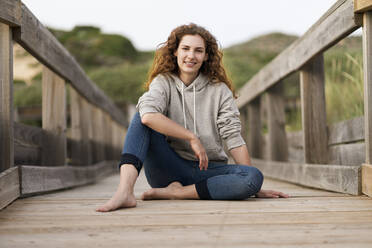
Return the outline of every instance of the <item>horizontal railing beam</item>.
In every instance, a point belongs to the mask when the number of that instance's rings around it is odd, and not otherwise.
[[[19,0],[0,0],[0,22],[1,22],[13,27],[20,26],[21,22],[21,12],[22,14],[21,7],[21,1]]]
[[[306,33],[292,44],[262,69],[248,82],[242,88],[239,92],[240,97],[236,100],[239,109],[245,105],[290,74],[300,69],[306,63],[318,54],[335,44],[361,26],[361,16],[354,13],[354,6],[352,0],[340,0],[331,7],[329,11],[322,16],[319,21],[312,26]]]
[[[18,1],[0,0],[1,7],[0,12],[0,22],[9,23],[19,27],[14,30],[14,39],[26,50],[46,66],[68,82],[85,98],[92,104],[104,110],[111,115],[114,120],[125,126],[126,125],[125,118],[121,110],[115,106],[115,105],[86,75],[81,67],[65,48],[59,42],[50,32],[47,28],[42,25],[26,6]]]

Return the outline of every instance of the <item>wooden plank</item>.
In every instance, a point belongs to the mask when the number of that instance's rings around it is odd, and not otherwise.
[[[365,132],[366,154],[366,164],[372,164],[372,68],[372,13],[368,12],[363,15],[363,51],[364,85],[364,110]]]
[[[42,97],[42,128],[47,131],[49,135],[45,137],[45,141],[43,141],[42,164],[44,165],[53,166],[64,165],[66,162],[67,153],[66,140],[66,93],[64,80],[58,76],[46,67],[43,67],[42,87],[43,92]]]
[[[19,178],[18,167],[13,167],[9,169],[8,169],[0,174],[0,210],[6,207],[20,196],[20,187]]]
[[[247,145],[248,143],[248,108],[246,107],[239,109],[240,114],[241,130],[241,134],[243,138]]]
[[[92,150],[92,124],[93,126],[92,119],[92,111],[90,105],[85,99],[81,98],[81,109],[82,107],[81,116],[81,120],[80,118],[82,129],[82,149],[81,160],[83,164],[88,165],[92,164],[92,155],[93,157]]]
[[[106,145],[105,152],[106,160],[114,160],[116,156],[115,157],[114,146],[114,129],[113,131],[114,126],[114,122],[110,117],[108,114],[104,113],[105,134],[105,139]]]
[[[370,0],[354,0],[354,10],[356,13],[360,13],[365,12],[371,10],[372,10],[372,1]]]
[[[267,94],[267,100],[268,130],[268,141],[269,159],[277,161],[288,161],[288,148],[286,135],[285,128],[285,119],[284,104],[282,84],[278,84],[269,90]]]
[[[288,144],[290,147],[303,148],[303,132],[301,131],[296,131],[294,132],[288,132],[286,133],[287,137]]]
[[[83,146],[82,142],[83,138],[82,113],[82,98],[78,94],[75,89],[69,86],[70,94],[70,107],[71,129],[71,138],[74,142],[71,143],[71,165],[83,165],[82,157],[83,153]]]
[[[312,26],[304,35],[293,43],[256,74],[252,78],[249,82],[244,85],[239,92],[240,97],[236,101],[239,108],[245,105],[264,92],[269,88],[290,74],[298,70],[315,56],[341,40],[361,26],[361,22],[359,16],[354,14],[353,0],[338,0],[330,10],[321,17],[319,21]]]
[[[19,26],[21,22],[21,1],[19,0],[0,0],[0,22],[12,26]]]
[[[13,46],[11,29],[5,24],[0,23],[0,105],[0,167],[0,172],[4,171],[14,165],[14,150],[13,119],[14,114],[13,113],[13,53],[12,48]]]
[[[259,98],[254,101],[251,102],[248,106],[248,148],[251,155],[251,157],[259,158],[263,158],[263,138],[261,132],[261,124],[260,103],[260,98]]]
[[[362,167],[362,173],[361,177],[362,181],[362,192],[367,195],[371,197],[372,197],[372,165],[367,164],[363,164]]]
[[[372,199],[364,196],[351,196],[312,189],[265,178],[265,188],[271,188],[289,193],[292,197],[287,199],[267,199],[251,198],[244,201],[229,201],[171,200],[143,201],[137,198],[137,207],[103,214],[92,210],[110,198],[119,181],[119,175],[114,175],[92,185],[19,200],[0,213],[0,237],[4,246],[19,247],[31,246],[46,247],[52,242],[55,247],[102,246],[146,247],[297,247],[369,247],[372,241],[370,233],[372,226]],[[141,174],[136,185],[135,193],[137,197],[148,188],[143,174]],[[199,235],[198,239],[192,238]]]
[[[14,164],[17,165],[27,164],[30,165],[41,165],[41,158],[42,150],[41,146],[36,146],[29,144],[23,142],[18,140],[15,140],[14,145],[14,152],[15,156],[14,157]]]
[[[282,162],[253,159],[253,165],[261,170],[265,176],[290,182],[302,185],[316,188],[357,195],[361,193],[360,176],[360,170],[361,166],[326,165],[318,164],[306,164]]]
[[[64,189],[83,185],[93,183],[97,180],[112,173],[117,170],[117,161],[104,161],[102,162],[88,166],[61,166],[55,167],[33,166],[21,166],[21,195],[22,197]]]
[[[364,139],[364,117],[362,116],[363,117],[358,117],[348,120],[339,122],[334,124],[329,127],[328,128],[329,139],[328,140],[328,145],[333,145],[337,144],[354,142],[363,141]]]
[[[330,164],[345,165],[360,165],[364,163],[365,159],[365,144],[363,143],[355,143],[353,144],[345,144],[334,146],[329,147],[329,152],[328,157],[329,155],[328,163]]]
[[[326,117],[325,99],[324,80],[324,66],[323,55],[321,54],[314,58],[305,65],[300,72],[301,88],[301,98],[302,120],[302,127],[304,135],[304,150],[306,163],[311,163],[320,164],[327,163],[328,156],[327,155],[327,147],[328,143]]]
[[[24,48],[41,62],[67,81],[84,97],[92,104],[101,108],[110,114],[113,119],[114,119],[125,126],[125,119],[123,113],[114,104],[85,74],[83,70],[76,61],[62,45],[57,40],[39,21],[28,9],[25,5],[22,4],[22,12],[21,29],[17,30],[14,35],[14,39]]]
[[[104,131],[103,133],[104,127],[103,118],[103,114],[101,110],[93,106],[92,107],[92,136],[93,134],[92,142],[93,140],[92,148],[93,162],[96,163],[105,160],[105,156],[104,141]]]

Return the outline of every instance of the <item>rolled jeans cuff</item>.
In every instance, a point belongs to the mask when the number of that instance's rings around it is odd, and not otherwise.
[[[143,164],[141,160],[139,158],[132,154],[128,153],[125,153],[121,155],[121,157],[120,162],[118,166],[120,170],[121,165],[126,164],[130,164],[134,166],[137,170],[139,175]]]
[[[195,186],[200,199],[205,200],[210,200],[212,199],[209,192],[207,185],[207,180],[203,180],[203,181],[196,183]]]

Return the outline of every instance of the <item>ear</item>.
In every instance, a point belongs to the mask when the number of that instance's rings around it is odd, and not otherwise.
[[[177,50],[178,52],[178,49],[172,54],[177,57],[178,55]]]

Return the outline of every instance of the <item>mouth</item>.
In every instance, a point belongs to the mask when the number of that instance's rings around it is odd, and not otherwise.
[[[186,66],[190,66],[191,67],[197,64],[195,63],[197,62],[189,62],[185,61],[184,64],[185,62]]]

